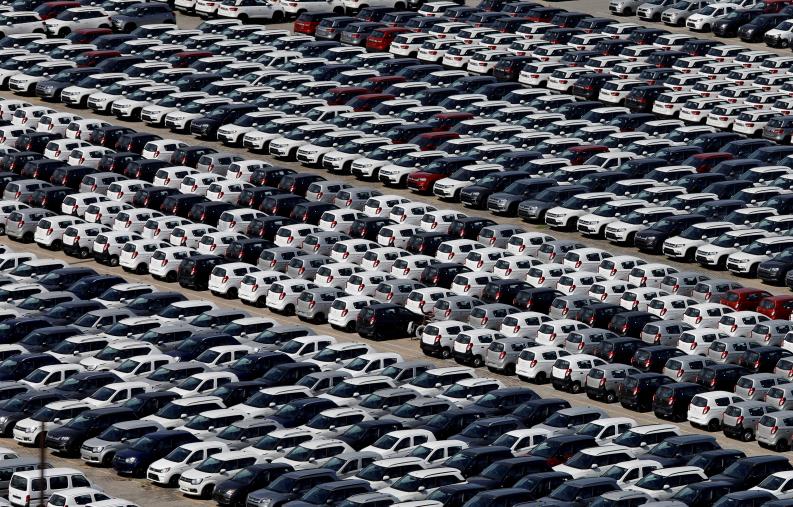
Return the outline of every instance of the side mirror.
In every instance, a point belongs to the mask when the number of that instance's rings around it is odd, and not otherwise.
[[[567,426],[568,429],[570,429],[574,426],[573,425],[572,423],[568,423]]]
[[[178,318],[178,320],[185,320],[185,315],[179,315]]]
[[[594,470],[598,469],[599,467],[599,465],[595,463],[594,462],[591,466],[591,469]]]
[[[227,474],[227,470],[225,469],[221,469],[220,472],[221,475],[225,475]]]
[[[117,356],[115,357],[114,358],[114,362],[118,362],[122,359],[121,358]]]
[[[312,456],[313,457],[309,457],[308,461],[311,463],[314,463],[316,460],[316,458]]]
[[[336,426],[334,425],[330,425],[329,428],[330,431],[336,431]]]
[[[276,449],[276,451],[281,451],[285,448],[282,446],[277,446]]]
[[[248,438],[247,436],[244,436],[240,437],[240,442],[247,442]]]
[[[129,439],[126,437],[122,437],[121,440],[122,443],[126,442]]]
[[[210,327],[213,329],[217,328],[217,324],[216,323],[212,323]]]
[[[76,350],[74,352],[73,350],[73,355],[76,356],[78,356],[80,352]]]
[[[440,383],[436,383],[435,386],[435,388],[441,388],[442,386],[442,384]]]
[[[663,487],[664,490],[668,490],[670,489],[670,485],[668,484],[664,484]]]
[[[275,407],[276,405],[276,403],[274,402],[270,402],[268,405],[269,408]]]
[[[243,338],[247,336],[247,334],[244,330],[243,332],[241,332],[240,336],[243,337]]]
[[[355,392],[353,395],[354,398],[360,398],[360,396],[361,396],[359,392]]]
[[[188,417],[189,416],[185,413],[181,413],[183,414],[180,414],[180,418],[182,418],[183,419]]]
[[[385,481],[386,481],[390,480],[390,476],[386,475],[384,476],[383,476],[382,480]]]
[[[425,486],[419,486],[418,489],[419,492],[424,492],[426,490]]]
[[[335,361],[337,363],[341,363],[341,358],[336,358]]]
[[[469,400],[473,397],[472,396],[470,393],[466,395],[466,399],[470,399]]]
[[[647,448],[645,447],[649,447],[648,446],[647,442],[644,442],[644,441],[640,443],[640,447]]]
[[[210,426],[208,429],[209,432],[215,432],[215,428],[214,426]]]
[[[54,424],[55,423],[58,423],[62,420],[58,417],[57,417],[53,419]]]

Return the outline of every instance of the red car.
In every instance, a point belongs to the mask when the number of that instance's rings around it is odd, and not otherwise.
[[[724,305],[728,306],[738,311],[756,311],[762,299],[772,296],[768,291],[760,289],[746,287],[729,290],[719,302]]]
[[[388,26],[390,27],[381,28],[374,30],[369,36],[366,41],[366,47],[368,50],[375,51],[388,52],[391,44],[398,34],[411,32],[407,28]]]
[[[90,28],[85,29],[77,29],[68,35],[67,39],[71,40],[73,44],[83,44],[90,43],[99,36],[113,34],[112,30],[107,28]]]
[[[346,104],[352,107],[355,112],[365,111],[369,111],[377,105],[382,102],[396,99],[393,95],[382,93],[368,93],[359,95],[358,95],[349,100]]]
[[[767,316],[772,319],[790,319],[791,315],[793,312],[793,296],[781,295],[763,298],[759,303],[756,311]]]
[[[322,19],[343,14],[343,12],[334,13],[326,12],[319,13],[319,12],[312,13],[304,12],[298,16],[293,25],[293,32],[310,35],[314,35],[317,27],[322,20]]]
[[[166,61],[174,67],[181,68],[189,67],[193,63],[199,59],[214,56],[214,53],[206,51],[185,51],[172,54]]]
[[[364,88],[368,89],[370,93],[381,93],[389,87],[397,83],[405,82],[408,80],[403,76],[395,76],[376,76],[368,78],[361,83]]]
[[[352,99],[361,95],[371,94],[371,90],[363,87],[349,86],[344,86],[342,87],[336,87],[328,89],[323,93],[321,98],[327,101],[327,104],[331,106],[336,105],[343,105],[348,103]]]
[[[80,2],[72,1],[57,1],[53,2],[47,2],[38,6],[35,10],[39,15],[42,20],[45,20],[53,18],[67,9],[81,6]]]
[[[714,167],[722,161],[729,160],[734,158],[733,154],[722,152],[712,152],[708,153],[702,153],[689,157],[687,164],[695,167],[698,173],[705,173],[710,171]]]
[[[575,146],[568,149],[560,156],[570,159],[571,165],[580,165],[582,164],[591,157],[599,153],[608,152],[610,148],[600,145],[584,145],[582,146]]]
[[[88,51],[80,54],[75,60],[78,67],[94,67],[99,63],[107,59],[121,56],[121,52],[113,50],[96,50],[94,51]]]
[[[461,136],[456,133],[446,131],[436,132],[432,132],[420,134],[410,140],[409,143],[418,145],[421,151],[427,151],[434,150],[443,143],[449,140],[458,138]]]
[[[475,115],[465,112],[451,112],[449,113],[438,113],[432,116],[427,123],[432,126],[434,131],[441,132],[450,130],[454,126],[465,120],[473,119]]]

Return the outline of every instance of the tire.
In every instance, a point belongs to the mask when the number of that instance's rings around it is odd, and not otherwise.
[[[235,288],[231,288],[227,291],[226,295],[226,299],[237,299],[238,294],[238,290]]]
[[[782,452],[787,451],[790,447],[789,443],[787,441],[781,440],[775,444],[774,449],[778,452]]]
[[[243,24],[247,23],[249,18],[248,19],[248,15],[244,14],[241,14],[238,18]]]
[[[119,265],[119,260],[118,256],[114,255],[110,257],[108,261],[108,265],[112,267],[115,267]]]
[[[710,421],[709,421],[706,427],[707,430],[713,432],[717,431],[720,427],[720,424],[718,420],[714,419]]]
[[[111,466],[115,453],[108,453],[102,460],[102,466],[106,466],[107,467]]]
[[[345,331],[350,332],[352,332],[351,333],[356,331],[356,323],[354,322],[350,322],[344,327]]]
[[[284,308],[283,314],[289,316],[294,315],[295,311],[294,305],[290,305],[292,304],[288,305]]]
[[[61,249],[62,245],[62,241],[58,240],[54,240],[52,244],[51,245],[51,249],[56,251]]]
[[[64,28],[58,31],[58,37],[65,38],[71,31],[71,30],[67,28]]]
[[[207,485],[206,487],[202,489],[201,494],[201,498],[204,499],[211,499],[214,488],[214,485]]]
[[[5,235],[5,226],[4,224],[0,224],[0,235]]]
[[[148,272],[148,268],[146,264],[141,263],[135,268],[134,272],[137,274],[142,275],[147,273]]]
[[[136,24],[134,23],[128,23],[122,28],[122,32],[128,33],[132,31],[137,28]]]
[[[341,7],[336,7],[335,9],[334,7],[333,13],[339,15],[343,15],[344,13],[344,9]]]
[[[34,234],[32,232],[28,232],[28,233],[23,234],[22,239],[23,242],[28,243],[32,243],[34,238]]]
[[[451,351],[448,347],[444,347],[441,351],[440,356],[441,359],[447,360],[451,358]]]
[[[472,363],[472,367],[477,368],[481,368],[484,364],[484,362],[481,356],[477,355],[476,354],[473,358]]]
[[[742,441],[747,442],[754,440],[754,432],[749,428],[744,428],[741,433],[740,438]]]
[[[612,391],[608,391],[605,396],[604,401],[607,403],[615,403],[617,400],[617,394]]]
[[[504,374],[512,376],[513,375],[515,375],[516,369],[516,365],[514,364],[507,364],[504,370]]]
[[[544,384],[548,382],[547,376],[545,372],[540,372],[535,376],[534,381],[534,383],[539,384]]]
[[[402,2],[397,2],[394,7],[397,11],[405,10],[406,8],[405,4]]]
[[[581,392],[582,388],[581,383],[577,381],[576,381],[571,384],[570,391],[573,394],[578,394]]]
[[[255,303],[257,307],[262,308],[266,306],[266,297],[264,296],[262,296],[258,298]]]
[[[179,480],[180,476],[179,474],[176,474],[169,480],[168,485],[170,487],[177,487],[178,485]]]
[[[272,21],[275,23],[279,23],[283,21],[284,20],[284,16],[283,12],[279,11],[275,11],[272,17]]]
[[[165,279],[166,282],[173,283],[177,281],[177,276],[176,272],[171,271],[166,274]]]

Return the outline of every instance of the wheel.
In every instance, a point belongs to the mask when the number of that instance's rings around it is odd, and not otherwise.
[[[575,394],[579,394],[581,391],[581,387],[582,387],[580,382],[576,381],[571,386],[571,393]]]
[[[201,498],[206,499],[212,498],[211,497],[213,492],[214,486],[215,485],[207,485],[201,492]]]
[[[83,247],[79,249],[78,256],[79,258],[86,259],[90,257],[90,251],[87,247]]]
[[[782,452],[787,451],[790,447],[789,443],[787,441],[781,440],[775,444],[774,449],[778,452]]]
[[[23,242],[28,243],[34,242],[33,241],[34,235],[32,232],[28,232],[28,233],[23,234],[22,239]]]
[[[316,324],[322,324],[326,319],[324,315],[325,314],[319,313],[314,316],[313,321]]]
[[[168,282],[172,283],[177,281],[177,275],[175,271],[171,271],[167,273],[165,277],[165,281]]]
[[[180,475],[177,474],[175,475],[169,479],[168,484],[169,487],[177,487],[180,476]]]
[[[266,306],[266,298],[265,296],[261,296],[255,301],[256,306],[261,308]]]
[[[534,382],[538,384],[543,384],[547,383],[547,376],[545,372],[539,372],[535,377]]]
[[[248,18],[247,14],[240,14],[238,17],[239,20],[244,24],[248,22]]]
[[[0,235],[5,235],[5,226],[4,224],[0,224]]]
[[[115,453],[109,453],[103,457],[102,461],[102,465],[107,467],[111,466],[114,456]]]
[[[451,355],[451,351],[449,348],[445,347],[443,348],[442,348],[440,357],[445,360],[450,359]]]
[[[51,249],[54,250],[60,250],[62,246],[62,242],[59,240],[54,240],[51,245]]]
[[[478,368],[483,366],[484,362],[481,356],[477,355],[473,357],[472,361],[472,365],[474,368]]]
[[[294,315],[295,310],[294,306],[290,304],[285,307],[283,313],[288,316]]]
[[[347,324],[344,329],[348,332],[355,332],[356,328],[356,323],[353,321]]]
[[[226,295],[226,299],[237,299],[238,294],[238,290],[235,288],[231,288],[227,291]]]
[[[404,10],[405,10],[406,7],[404,3],[402,2],[396,2],[394,6],[395,10],[399,11]]]
[[[282,22],[284,18],[284,16],[283,12],[279,11],[275,11],[273,14],[272,19],[273,22],[278,23]]]
[[[70,29],[66,28],[64,28],[58,31],[58,36],[62,38],[64,38],[70,33]]]
[[[617,394],[612,391],[610,391],[606,393],[605,400],[607,403],[615,403],[617,400]]]
[[[504,369],[504,373],[507,375],[515,375],[516,365],[514,364],[507,364]]]
[[[128,33],[132,31],[137,27],[135,23],[128,23],[123,27],[122,31]]]
[[[118,256],[114,255],[109,258],[108,263],[111,267],[114,267],[118,266],[119,262],[119,260]]]
[[[709,421],[706,427],[707,430],[713,432],[717,431],[719,429],[720,425],[719,421],[715,419]]]
[[[148,269],[146,264],[141,263],[136,267],[134,271],[135,273],[140,275],[148,273]]]
[[[740,437],[742,441],[747,442],[754,440],[754,435],[753,431],[749,428],[744,428],[741,433]]]

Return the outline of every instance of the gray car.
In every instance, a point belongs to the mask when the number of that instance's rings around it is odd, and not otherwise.
[[[689,17],[700,9],[711,3],[711,0],[681,0],[662,12],[661,21],[665,24],[673,26],[683,26],[688,18]]]
[[[537,257],[539,259],[544,263],[562,263],[567,252],[571,250],[586,247],[584,244],[573,240],[555,240],[543,243],[538,250]]]
[[[346,240],[351,238],[345,234],[339,232],[329,231],[322,231],[310,234],[305,239],[303,245],[303,249],[312,254],[323,255],[329,256],[336,242]]]
[[[227,445],[230,451],[239,450],[250,445],[271,432],[282,427],[273,421],[268,419],[244,419],[235,422],[214,435],[213,440]]]
[[[324,265],[329,264],[336,263],[337,261],[325,255],[306,255],[295,257],[287,264],[286,274],[293,278],[305,279],[310,280],[314,278],[319,268]]]
[[[456,408],[454,404],[447,400],[434,397],[418,397],[403,404],[398,407],[389,415],[382,417],[381,420],[387,420],[401,423],[405,429],[411,429],[421,426],[434,416],[440,413]]]
[[[760,446],[769,449],[775,450],[779,452],[790,450],[791,446],[790,443],[793,439],[793,410],[782,410],[777,412],[768,413],[762,416],[756,428],[756,440]]]
[[[549,431],[552,436],[560,436],[574,433],[587,424],[595,420],[608,417],[607,412],[603,409],[591,407],[573,407],[554,412],[542,423],[533,427],[536,429],[543,429]]]
[[[784,378],[778,377],[772,373],[756,373],[743,376],[738,379],[734,392],[740,396],[747,400],[753,400],[764,401],[765,397],[769,390],[775,386],[782,384],[788,384],[790,381]]]
[[[481,228],[477,241],[487,246],[501,248],[506,248],[507,244],[512,236],[518,234],[526,232],[525,229],[510,225],[492,225]]]
[[[379,455],[371,452],[356,451],[343,453],[335,456],[323,464],[323,468],[334,470],[339,479],[346,479],[351,477],[373,462],[382,458]]]
[[[244,160],[244,157],[237,154],[220,152],[203,155],[196,165],[196,169],[200,172],[210,172],[222,176],[226,176],[229,168],[232,163]]]
[[[385,368],[381,374],[390,377],[399,385],[403,385],[408,383],[428,370],[436,368],[434,363],[424,360],[413,360],[397,362]]]
[[[755,325],[750,334],[751,339],[765,346],[781,346],[786,335],[793,330],[793,324],[790,320],[777,319],[761,322]]]
[[[340,191],[351,187],[351,184],[336,180],[328,180],[324,181],[319,181],[311,183],[308,188],[306,194],[306,198],[310,201],[329,203],[333,203],[337,193]]]
[[[779,409],[759,400],[749,400],[731,404],[725,411],[722,418],[722,429],[725,435],[734,438],[747,442],[755,439],[755,429],[762,417],[770,413],[777,413]]]
[[[137,316],[131,311],[124,308],[111,308],[91,311],[84,314],[69,326],[77,328],[83,333],[95,333],[108,328],[117,322],[123,319]]]
[[[480,299],[470,296],[447,296],[436,301],[431,311],[430,321],[455,320],[468,321],[472,311],[476,307],[484,304]]]
[[[707,357],[720,364],[738,364],[740,360],[743,356],[745,351],[752,348],[761,346],[747,337],[729,337],[727,338],[720,338],[712,342],[709,347],[707,353]],[[793,403],[793,398],[790,399]]]
[[[615,403],[618,399],[618,394],[627,375],[640,374],[641,372],[637,369],[624,364],[615,363],[595,367],[591,369],[586,378],[585,383],[585,389],[587,396],[591,399],[601,400],[610,403]]]
[[[27,202],[37,190],[52,186],[52,184],[36,179],[22,179],[20,180],[12,181],[7,184],[3,193],[3,200],[15,200],[21,202]]]
[[[367,409],[370,414],[376,419],[389,415],[401,405],[419,397],[419,395],[416,391],[402,387],[388,388],[376,391],[364,398],[358,406]]]
[[[643,327],[639,337],[646,343],[653,345],[676,346],[679,338],[682,333],[689,330],[694,329],[691,325],[681,320],[663,320],[648,323]]]
[[[262,332],[251,340],[243,343],[255,348],[256,351],[276,351],[285,343],[294,338],[317,334],[312,330],[300,325],[281,325],[274,326]]]
[[[391,280],[385,280],[378,285],[373,295],[374,298],[382,303],[391,303],[404,305],[410,293],[414,290],[424,288],[425,285],[417,281],[406,279],[395,279]]]
[[[692,298],[702,303],[706,303],[713,302],[718,303],[723,296],[730,290],[744,287],[741,283],[723,279],[712,279],[699,282],[691,294]]]
[[[171,10],[166,4],[153,4],[148,3],[139,3],[128,6],[122,11],[125,14],[118,14],[111,17],[111,23],[114,29],[120,32],[129,32],[139,26],[149,24],[160,24],[164,23],[171,24],[176,28],[175,14]]]
[[[381,191],[375,189],[363,187],[354,187],[343,189],[336,193],[333,203],[340,208],[348,208],[360,211],[362,210],[366,202],[372,197],[383,195]]]
[[[160,327],[149,330],[141,336],[141,340],[155,345],[163,352],[167,352],[174,349],[185,339],[190,337],[196,332],[196,328],[189,324],[182,322],[176,322],[172,324],[167,324]]]
[[[494,303],[477,306],[473,309],[468,319],[468,323],[475,327],[499,330],[503,320],[509,315],[520,312],[519,309],[513,306],[501,303]]]
[[[715,364],[714,360],[697,355],[685,355],[675,357],[668,359],[663,368],[662,373],[676,382],[694,382],[706,366],[710,366]]]
[[[522,350],[528,347],[535,345],[534,341],[527,337],[510,337],[492,342],[488,348],[485,359],[485,366],[492,372],[503,373],[509,375],[514,375],[518,359]]]
[[[793,384],[788,383],[786,384],[777,384],[769,389],[764,399],[765,402],[782,410],[789,410],[793,409]]]
[[[570,332],[564,343],[564,349],[569,352],[575,354],[593,354],[599,348],[601,343],[605,340],[619,337],[615,333],[601,328],[590,328],[586,329],[581,329]]]
[[[593,299],[586,295],[572,295],[568,296],[560,296],[555,298],[551,304],[547,315],[553,319],[575,319],[579,310],[587,306],[600,303],[600,301]]]
[[[327,321],[327,316],[335,299],[348,295],[344,291],[334,288],[328,288],[320,287],[305,290],[301,294],[298,299],[296,307],[296,315],[302,320],[317,323],[322,323]]]
[[[308,255],[305,251],[295,247],[278,247],[274,248],[267,248],[263,250],[256,265],[263,270],[272,270],[285,272],[288,264],[293,258]]]
[[[8,237],[19,241],[28,242],[32,242],[38,223],[41,219],[55,216],[55,212],[41,208],[28,208],[14,211],[7,217],[5,232]]]
[[[80,449],[81,459],[88,463],[101,464],[106,466],[110,465],[117,451],[127,448],[134,440],[147,434],[165,429],[161,424],[152,421],[134,420],[116,423],[106,429],[96,437],[85,440]]]
[[[631,4],[638,4],[638,7],[633,10],[639,18],[645,21],[652,21],[656,22],[660,21],[662,12],[674,4],[676,0],[652,0],[648,2],[644,2],[644,0],[627,0],[624,4],[628,9],[631,8]],[[610,11],[612,4],[617,4],[624,3],[620,0],[612,0],[609,6]],[[611,12],[618,13],[616,10]]]
[[[331,371],[322,371],[308,374],[304,376],[296,382],[296,385],[307,387],[316,395],[325,393],[337,384],[351,377],[350,373],[335,370]]]
[[[160,367],[147,377],[144,382],[150,383],[154,386],[154,390],[170,389],[183,380],[196,374],[205,372],[209,370],[206,364],[196,361],[181,362],[171,363]]]
[[[698,283],[709,280],[710,276],[697,272],[679,272],[672,274],[666,275],[662,280],[659,288],[671,294],[682,296],[691,296]]]
[[[99,173],[88,174],[82,178],[78,191],[81,192],[96,192],[104,195],[111,183],[118,181],[127,179],[126,177],[120,174],[111,172],[97,172]]]

